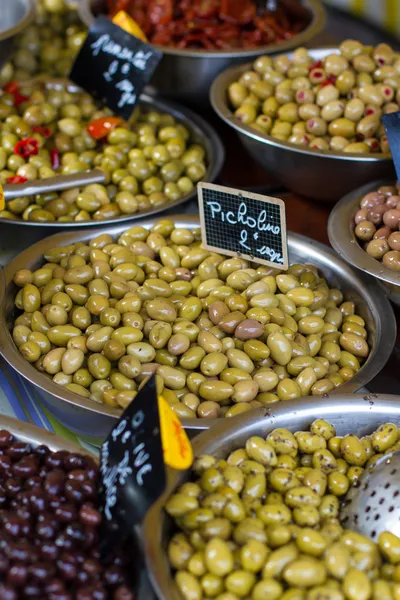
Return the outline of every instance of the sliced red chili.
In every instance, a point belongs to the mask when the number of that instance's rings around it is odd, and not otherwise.
[[[93,139],[99,140],[105,137],[108,133],[114,129],[119,125],[123,124],[123,120],[119,117],[111,117],[103,117],[92,121],[88,124],[87,130]]]
[[[46,138],[51,136],[51,130],[49,127],[45,126],[33,126],[32,129],[33,132],[38,133],[44,137],[46,137]]]
[[[14,81],[10,81],[5,87],[4,85],[4,91],[7,93],[14,94],[19,91],[20,87],[20,85],[18,82]]]
[[[53,171],[54,170],[58,170],[56,169],[60,168],[60,157],[59,153],[57,149],[54,149],[50,151],[50,158]]]
[[[6,182],[9,184],[18,184],[25,183],[27,180],[27,178],[23,176],[15,175],[16,176],[12,176],[6,179]]]
[[[26,158],[33,155],[37,155],[39,151],[39,141],[35,138],[31,137],[23,139],[16,143],[14,149],[14,153],[21,157]]]
[[[18,92],[14,94],[14,104],[15,106],[19,106],[20,104],[29,100],[29,97],[19,93],[20,92]]]
[[[221,0],[220,18],[238,24],[246,24],[251,22],[256,17],[256,4],[251,0]]]
[[[149,5],[147,10],[147,14],[150,21],[153,25],[163,24],[167,23],[172,20],[173,16],[173,5],[172,0],[150,0]]]

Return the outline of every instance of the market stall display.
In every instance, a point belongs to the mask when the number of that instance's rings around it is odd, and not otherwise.
[[[379,372],[393,349],[395,330],[393,314],[384,294],[375,285],[368,285],[324,246],[290,233],[288,243],[290,271],[283,275],[262,266],[242,264],[242,259],[225,259],[200,248],[198,219],[173,217],[169,220],[143,222],[137,227],[108,229],[96,236],[91,232],[62,234],[46,239],[17,257],[6,269],[7,297],[1,321],[8,324],[1,333],[3,357],[19,372],[40,388],[44,403],[55,416],[75,432],[99,436],[134,397],[138,386],[147,375],[157,371],[160,388],[165,390],[166,397],[187,426],[198,428],[213,427],[219,415],[233,416],[261,403],[265,405],[306,394],[330,392],[340,385],[345,392],[358,390]],[[326,279],[319,281],[318,270]]]
[[[98,509],[98,493],[99,471],[96,459],[76,445],[33,426],[0,415],[0,447],[1,451],[0,490],[0,503],[2,511],[0,530],[2,541],[0,552],[0,597],[5,598],[39,597],[43,600],[59,597],[84,600],[95,595],[106,600],[133,600],[136,586],[133,577],[135,570],[133,556],[122,547],[104,563],[100,562],[99,541],[100,513]]]
[[[359,599],[374,589],[397,589],[399,585],[393,577],[396,561],[393,548],[398,548],[399,539],[389,533],[374,541],[342,527],[339,521],[341,502],[350,486],[356,482],[367,464],[372,464],[376,457],[399,447],[397,439],[400,405],[396,396],[345,396],[320,400],[312,398],[276,405],[268,411],[259,409],[234,421],[225,421],[212,431],[200,435],[192,442],[196,457],[192,472],[172,478],[164,497],[152,508],[145,521],[145,539],[150,575],[160,600],[179,600],[200,597],[206,590],[217,589],[219,594],[238,594],[258,600],[265,597],[296,598],[298,588],[312,599],[318,597]],[[165,510],[176,520],[175,530]]]
[[[390,209],[390,196],[384,195],[391,192],[395,200],[398,188],[389,180],[381,180],[366,185],[353,191],[344,197],[340,201],[334,208],[330,216],[328,226],[328,233],[330,242],[338,254],[355,267],[375,278],[387,293],[390,300],[396,304],[400,304],[400,279],[396,263],[397,253],[396,249],[391,247],[396,239],[398,227],[391,217],[395,217],[397,208]],[[363,215],[365,210],[365,219],[360,220]]]
[[[79,12],[85,25],[91,26],[96,16],[122,7],[133,16],[149,35],[149,40],[162,50],[164,57],[150,84],[162,95],[200,106],[208,102],[208,91],[214,78],[230,65],[243,63],[261,54],[285,51],[307,43],[321,31],[325,22],[325,13],[320,0],[307,0],[283,3],[277,15],[270,14],[253,17],[256,4],[253,0],[244,2],[194,2],[187,6],[182,2],[154,2],[148,7],[146,2],[114,3],[107,4],[107,0],[82,0],[79,5]],[[178,23],[180,14],[178,5],[182,6],[190,19],[192,9],[195,14],[188,28],[185,21]],[[253,21],[254,25],[249,25],[247,21]],[[196,16],[199,12],[204,14],[200,17]],[[149,19],[152,24],[148,30]],[[303,28],[294,35],[295,30]]]
[[[185,202],[195,195],[195,183],[201,179],[216,179],[223,162],[224,152],[217,134],[204,120],[191,112],[157,98],[143,96],[129,123],[115,116],[106,108],[99,109],[92,98],[75,87],[59,84],[25,83],[9,82],[1,98],[0,109],[1,118],[0,181],[4,184],[20,184],[61,175],[82,174],[88,169],[101,168],[106,174],[105,185],[96,184],[82,188],[76,187],[60,193],[53,192],[16,198],[7,202],[4,210],[0,212],[0,219],[46,224],[73,224],[80,225],[98,221],[115,222],[115,220],[140,216]]]
[[[211,87],[210,98],[214,109],[221,118],[238,133],[240,139],[253,158],[290,190],[319,201],[335,201],[353,188],[371,180],[394,175],[390,152],[379,117],[385,104],[385,110],[399,109],[397,103],[392,102],[397,93],[397,71],[390,65],[377,66],[381,49],[377,47],[375,60],[367,54],[361,54],[363,46],[353,41],[346,53],[346,45],[341,55],[339,48],[305,50],[301,48],[292,53],[274,58],[261,57],[252,65],[233,67],[219,75]],[[380,83],[375,84],[372,75],[390,69],[392,79],[375,75]],[[360,67],[348,69],[349,61],[345,56],[352,60],[360,59]],[[390,101],[385,103],[381,89],[390,91]],[[351,54],[357,47],[361,53],[351,59]],[[365,139],[377,149],[372,153]],[[398,59],[393,52],[390,61]],[[364,65],[364,59],[372,62]]]

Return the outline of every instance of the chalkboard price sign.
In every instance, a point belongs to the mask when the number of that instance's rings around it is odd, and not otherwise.
[[[136,524],[141,522],[148,509],[165,490],[166,477],[160,428],[160,420],[155,377],[153,376],[128,407],[101,447],[100,473],[101,477],[100,494],[103,518],[101,537],[101,548],[104,556],[117,543],[121,543],[125,537],[129,535]]]
[[[207,249],[232,256],[240,256],[248,260],[285,270],[288,266],[285,206],[283,200],[208,183],[200,182],[198,186],[200,216],[202,231],[203,247]]]
[[[391,152],[393,159],[394,165],[396,170],[397,178],[400,182],[400,111],[396,112],[387,114],[382,117],[382,122],[384,126],[390,147]]]
[[[124,119],[129,119],[136,103],[162,57],[162,53],[158,50],[122,29],[105,16],[99,16],[89,30],[87,37],[76,59],[70,75],[70,79],[95,97]]]

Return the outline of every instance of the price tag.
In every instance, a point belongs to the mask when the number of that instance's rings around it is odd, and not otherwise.
[[[2,187],[0,184],[0,210],[3,210],[5,207],[5,201],[4,192]]]
[[[136,21],[131,18],[125,11],[121,10],[113,17],[112,21],[117,25],[123,29],[128,33],[140,39],[145,42],[148,41],[144,33],[136,22]]]
[[[72,68],[70,79],[126,120],[130,117],[136,103],[162,57],[162,53],[158,50],[122,29],[105,16],[99,16],[89,30],[87,37],[80,51]]]
[[[288,269],[288,260],[285,206],[284,201],[280,199],[221,186],[200,182],[198,186],[199,207],[202,232],[203,247],[216,252],[233,256],[239,256],[252,261],[280,269]]]
[[[165,464],[182,471],[190,467],[193,461],[193,455],[190,443],[179,421],[165,399],[157,397],[155,376],[152,377],[127,408],[101,448],[100,475],[101,473],[100,494],[103,518],[101,536],[101,549],[104,557],[116,544],[121,543],[132,531],[135,525],[141,522],[149,508],[164,492],[166,485],[166,475]]]
[[[390,113],[382,116],[382,122],[384,126],[388,140],[393,160],[394,165],[396,170],[397,178],[400,182],[400,111],[392,113]]]

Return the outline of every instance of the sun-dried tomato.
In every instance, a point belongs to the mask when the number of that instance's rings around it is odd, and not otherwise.
[[[29,180],[26,177],[18,175],[14,175],[6,179],[7,184],[20,184],[24,183]]]
[[[243,25],[250,23],[256,17],[256,4],[250,0],[221,0],[220,18],[227,21]]]
[[[163,24],[167,23],[172,20],[173,16],[173,5],[172,0],[150,0],[149,5],[147,11],[150,22],[154,24]]]
[[[37,155],[39,151],[39,142],[35,137],[30,137],[21,140],[16,143],[14,147],[14,153],[24,158],[28,158],[30,156]]]
[[[206,18],[215,17],[219,12],[220,6],[220,2],[217,0],[200,0],[195,4],[194,9],[195,14],[202,18]]]

